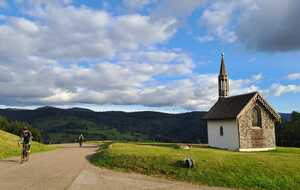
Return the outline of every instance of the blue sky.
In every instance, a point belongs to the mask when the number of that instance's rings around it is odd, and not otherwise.
[[[300,16],[300,3],[296,0],[281,1],[277,0],[243,0],[239,1],[231,0],[220,1],[190,0],[183,1],[179,0],[92,0],[88,1],[78,0],[51,1],[41,0],[18,0],[12,1],[0,0],[0,88],[0,107],[14,107],[33,108],[46,105],[65,107],[81,106],[100,111],[115,110],[132,111],[151,110],[167,112],[181,112],[197,110],[208,110],[217,99],[217,76],[219,69],[221,52],[225,52],[225,62],[230,79],[230,94],[234,95],[257,90],[280,112],[300,111],[300,35],[300,28],[297,20]]]

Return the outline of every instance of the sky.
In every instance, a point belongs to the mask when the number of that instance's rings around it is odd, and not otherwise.
[[[84,107],[99,111],[119,110],[124,111],[139,111],[148,110],[174,113],[192,111],[206,111],[215,103],[218,97],[217,80],[220,64],[221,53],[224,52],[225,63],[230,80],[230,96],[258,90],[278,112],[300,111],[300,1],[296,0],[213,0],[63,0],[0,0],[0,107],[36,108],[40,106],[75,107]]]

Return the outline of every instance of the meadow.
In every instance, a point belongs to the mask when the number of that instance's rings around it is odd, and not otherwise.
[[[18,136],[0,130],[0,160],[8,157],[15,156],[20,156],[21,154],[21,146],[22,145],[18,146],[19,138]],[[34,153],[38,152],[47,151],[55,149],[55,147],[53,146],[48,146],[40,143],[34,142],[33,141],[31,152]]]
[[[291,190],[300,190],[300,149],[296,148],[288,148],[278,147],[275,151],[265,152],[245,153],[228,151],[203,147],[193,147],[189,149],[184,149],[175,144],[137,143],[112,143],[107,142],[100,145],[99,152],[94,155],[91,159],[92,163],[100,167],[104,167],[117,170],[131,172],[137,172],[147,175],[162,176],[168,178],[199,184],[246,189]],[[179,166],[177,162],[187,157],[191,157],[195,162],[195,167],[190,169]]]

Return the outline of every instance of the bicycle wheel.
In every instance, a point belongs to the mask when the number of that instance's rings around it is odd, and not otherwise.
[[[25,159],[26,154],[25,147],[23,146],[21,154],[21,163],[23,163]]]
[[[27,143],[26,147],[25,156],[25,160],[28,161],[29,159],[29,145]]]

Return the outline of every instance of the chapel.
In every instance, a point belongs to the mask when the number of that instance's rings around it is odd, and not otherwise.
[[[222,52],[220,71],[218,78],[218,87],[219,97],[217,101],[204,117],[207,121],[208,141],[209,146],[213,147],[238,151],[265,151],[275,149],[276,145],[275,130],[275,124],[281,120],[280,116],[259,92],[252,92],[238,95],[230,96],[229,80],[224,61],[224,55]]]

